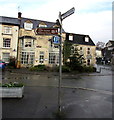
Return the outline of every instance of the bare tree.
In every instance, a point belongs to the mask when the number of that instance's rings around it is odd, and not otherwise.
[[[96,44],[97,47],[102,49],[103,48],[105,47],[105,43],[100,41],[99,40]]]

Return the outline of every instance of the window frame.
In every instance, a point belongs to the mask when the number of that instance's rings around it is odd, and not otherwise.
[[[33,23],[29,22],[25,22],[24,25],[24,29],[27,30],[32,30],[33,28]]]
[[[29,64],[34,64],[35,54],[35,52],[21,52],[21,64],[26,64],[24,65]]]
[[[73,41],[73,35],[69,35],[69,41]]]
[[[40,23],[39,23],[38,27],[41,28],[46,28],[47,26],[48,25],[43,22],[42,22]]]
[[[56,53],[52,52],[54,53],[49,53],[49,64],[59,64],[59,53]]]
[[[89,37],[86,36],[85,38],[85,42],[89,42]]]
[[[7,34],[12,34],[12,27],[8,26],[4,26],[4,32],[2,33]]]
[[[44,51],[40,51],[39,56],[39,63],[42,64],[44,63]]]
[[[11,46],[11,38],[3,38],[3,48],[10,48]],[[7,41],[8,40],[10,41]]]
[[[5,63],[9,63],[10,55],[10,53],[9,52],[5,53],[7,52],[3,52],[2,55],[2,59]],[[4,58],[4,54],[7,54],[9,56],[7,57],[5,56]],[[4,60],[7,59],[9,60]]]

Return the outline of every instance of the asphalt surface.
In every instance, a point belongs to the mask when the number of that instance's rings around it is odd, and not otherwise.
[[[64,115],[64,118],[112,118],[112,87],[113,73],[110,67],[102,66],[101,65],[102,69],[100,73],[81,74],[75,75],[77,74],[63,74],[62,84],[61,95],[61,105],[62,111]],[[21,99],[5,99],[5,97],[2,101],[2,118],[55,118],[55,114],[53,114],[57,111],[58,107],[58,73],[28,73],[28,74],[23,71],[13,70],[15,71],[10,72],[6,71],[8,72],[3,73],[2,78],[3,83],[13,81],[23,82],[25,85],[24,93],[24,97]]]

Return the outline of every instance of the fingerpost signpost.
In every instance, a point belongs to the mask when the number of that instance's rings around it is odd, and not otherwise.
[[[60,40],[59,43],[60,41],[59,54],[59,76],[58,89],[58,110],[60,114],[61,110],[61,87],[62,73],[62,21],[66,18],[71,15],[75,12],[75,8],[74,7],[72,8],[66,12],[62,14],[61,13],[60,11],[59,14],[59,19],[57,19],[57,22],[60,22],[58,23],[60,26]]]

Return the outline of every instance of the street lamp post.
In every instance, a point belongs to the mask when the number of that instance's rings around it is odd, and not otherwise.
[[[74,6],[73,8],[72,8],[63,14],[62,15],[60,11],[59,14],[59,20],[56,21],[60,23],[58,23],[60,27],[60,40],[59,53],[59,76],[58,89],[58,111],[60,114],[61,110],[61,87],[62,73],[62,23],[63,19],[64,19],[69,16],[73,14],[75,10]]]

